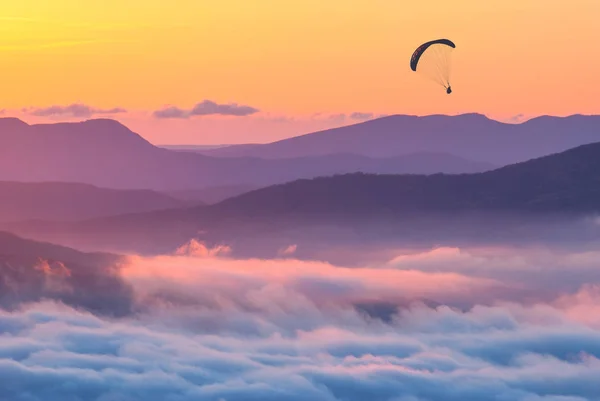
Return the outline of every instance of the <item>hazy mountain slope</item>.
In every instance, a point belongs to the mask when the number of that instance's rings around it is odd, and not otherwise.
[[[351,172],[394,173],[467,172],[483,171],[492,167],[486,163],[477,163],[447,155],[416,155],[385,159],[376,159],[350,154],[338,154],[330,156],[274,160],[247,157],[241,158],[214,158],[191,152],[172,151],[156,147],[122,125],[112,120],[91,120],[79,123],[44,124],[31,126],[14,119],[0,119],[0,180],[36,182],[51,181],[87,183],[102,187],[127,189],[140,188],[164,191],[198,189],[210,187],[240,185],[258,187],[304,178]]]
[[[84,253],[65,247],[23,239],[5,232],[0,232],[0,307],[5,308],[17,307],[23,303],[45,300],[54,300],[78,306],[83,306],[95,311],[120,315],[130,312],[133,296],[131,288],[120,278],[119,267],[124,258],[116,255],[93,253]]]
[[[466,230],[476,239],[492,236],[515,239],[525,221],[533,220],[549,225],[555,215],[577,219],[600,212],[600,143],[578,147],[571,150],[488,172],[468,175],[385,175],[351,174],[298,181],[255,190],[210,206],[125,215],[67,224],[40,222],[6,225],[2,227],[24,235],[85,248],[150,252],[170,252],[191,238],[198,238],[212,243],[227,242],[253,252],[261,247],[255,242],[266,237],[273,244],[283,245],[302,240],[318,244],[320,238],[341,240],[349,235],[360,243],[374,237],[389,240],[393,238],[423,238],[432,241],[440,236],[451,238]],[[530,230],[529,236],[551,235],[551,231],[541,232]]]
[[[97,217],[181,207],[187,203],[161,193],[145,190],[117,190],[100,188],[85,184],[63,183],[34,183],[0,182],[0,221],[12,221],[34,219],[59,220],[79,220]]]
[[[529,212],[543,211],[564,212],[587,212],[600,211],[600,142],[575,148],[568,151],[504,167],[493,171],[476,174],[448,175],[439,174],[430,176],[408,175],[378,175],[352,174],[298,181],[257,190],[225,201],[215,206],[213,212],[219,214],[237,213],[259,215],[314,213],[328,215],[339,213],[350,213],[357,216],[388,212],[478,210],[494,211],[511,210]]]
[[[465,114],[457,116],[445,116],[439,115],[422,117],[397,115],[377,119],[353,125],[317,132],[262,145],[239,145],[202,151],[206,155],[235,157],[246,156],[269,158],[283,158],[325,155],[337,152],[359,154],[372,157],[388,157],[423,152],[446,153],[472,160],[484,161],[498,165],[505,165],[566,150],[584,144],[600,141],[600,117],[576,115],[568,117],[539,117],[520,124],[505,124],[477,114]]]
[[[194,189],[185,190],[171,191],[165,192],[169,196],[190,203],[194,203],[215,204],[231,197],[237,196],[256,189],[256,187],[245,185],[233,185],[229,186],[219,186],[193,190]]]

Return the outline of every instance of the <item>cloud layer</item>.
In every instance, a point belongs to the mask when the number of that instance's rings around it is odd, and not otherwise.
[[[225,104],[219,104],[210,100],[205,100],[195,105],[192,109],[183,109],[178,107],[172,106],[156,111],[153,114],[155,118],[164,119],[185,119],[197,116],[208,116],[213,115],[242,117],[243,116],[248,116],[259,112],[259,110],[253,107],[243,105],[239,105],[235,103]]]
[[[63,263],[33,263],[29,268],[44,285],[31,289],[30,281],[24,278],[12,287],[40,293],[39,297],[28,296],[0,313],[0,399],[21,400],[255,400],[392,401],[483,400],[570,401],[597,400],[600,393],[600,312],[600,273],[596,273],[600,253],[539,250],[443,248],[422,253],[404,254],[380,265],[351,268],[326,263],[294,260],[236,260],[229,258],[229,247],[208,248],[195,242],[178,250],[176,255],[149,259],[133,256],[119,262],[119,269],[106,267],[93,281],[101,289],[102,273],[114,280],[103,291],[110,293],[117,273],[127,291],[122,292],[130,312],[114,316],[74,298],[66,306],[62,297],[75,289],[69,278],[88,270]],[[100,291],[92,290],[90,297],[98,299]],[[91,283],[80,281],[81,292]]]
[[[134,321],[112,321],[50,303],[43,303],[9,314],[0,315],[0,330],[3,336],[0,365],[4,385],[0,385],[0,398],[13,400],[108,399],[185,400],[456,400],[594,400],[600,391],[597,377],[600,372],[600,337],[596,331],[568,319],[562,311],[553,308],[479,307],[467,313],[441,307],[436,310],[418,307],[405,311],[389,325],[368,324],[349,328],[339,324],[282,335],[277,326],[267,327],[258,336],[235,332],[214,334],[203,332],[202,326],[194,330],[172,329],[163,324],[144,324]],[[248,314],[247,318],[260,320],[258,316]]]

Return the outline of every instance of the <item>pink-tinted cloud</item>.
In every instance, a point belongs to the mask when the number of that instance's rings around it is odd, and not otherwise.
[[[517,252],[509,248],[481,249],[466,249],[442,247],[434,250],[415,254],[398,256],[387,264],[399,269],[407,269],[425,272],[451,272],[471,277],[483,277],[501,282],[512,288],[518,288],[528,293],[527,297],[531,300],[549,300],[561,293],[574,293],[585,284],[600,283],[600,272],[597,268],[600,257],[600,252],[595,251],[575,252],[569,252],[547,249],[533,249]]]
[[[564,311],[567,316],[572,319],[583,323],[600,330],[600,285],[596,284],[586,284],[577,292],[573,294],[567,294],[557,299],[554,305]]]
[[[175,254],[180,256],[201,257],[210,257],[212,258],[222,256],[226,256],[230,254],[232,250],[229,246],[223,245],[212,248],[207,247],[205,244],[200,242],[195,239],[192,239],[185,244],[178,248],[175,252]]]
[[[292,244],[280,250],[279,253],[282,256],[290,256],[295,254],[298,248],[296,244]]]
[[[30,297],[16,309],[0,311],[0,376],[10,379],[10,386],[0,384],[0,398],[14,400],[108,399],[247,400],[390,401],[467,401],[496,400],[575,401],[594,400],[600,392],[600,328],[597,318],[598,289],[580,280],[600,281],[587,270],[600,260],[598,253],[539,250],[442,248],[434,251],[401,255],[388,263],[355,268],[295,260],[238,260],[219,256],[221,247],[212,248],[194,241],[177,255],[154,258],[128,257],[121,278],[132,287],[133,313],[117,318],[91,313],[84,302],[78,308]],[[545,303],[507,297],[507,291],[535,270],[558,282],[551,288],[555,298]],[[78,267],[47,262],[35,265],[36,276],[65,280],[80,273]],[[387,303],[397,306],[385,320],[363,307],[368,301],[383,307]],[[516,288],[536,293],[545,291],[532,279],[524,279]],[[558,272],[563,262],[575,280],[566,284]],[[439,303],[427,306],[422,297],[434,298]],[[450,304],[461,300],[466,306],[457,309]],[[94,276],[94,282],[102,282],[102,276]]]
[[[194,297],[201,304],[210,303],[211,299],[225,299],[238,305],[252,305],[258,309],[272,302],[264,298],[281,292],[280,306],[295,307],[289,304],[293,299],[307,299],[312,303],[320,305],[327,304],[350,307],[358,303],[405,303],[413,300],[443,303],[464,303],[478,295],[483,302],[491,302],[490,296],[502,290],[502,284],[483,278],[474,279],[454,273],[427,273],[386,268],[375,269],[338,267],[325,263],[294,260],[236,260],[206,257],[221,249],[208,250],[203,247],[200,258],[175,257],[159,257],[151,260],[133,258],[129,267],[122,272],[128,280],[139,284],[151,299],[155,293],[164,293],[165,288],[170,287],[172,293],[185,294],[190,303]]]

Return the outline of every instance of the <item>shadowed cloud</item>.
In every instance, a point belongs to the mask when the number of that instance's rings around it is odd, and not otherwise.
[[[178,107],[172,106],[156,111],[153,114],[155,118],[164,119],[185,119],[197,116],[206,116],[215,115],[240,117],[252,115],[260,111],[256,108],[244,105],[239,105],[235,103],[223,104],[219,104],[213,101],[205,100],[197,104],[191,109],[182,109]]]
[[[520,113],[508,118],[506,122],[509,123],[517,124],[522,123],[527,120],[527,116],[521,113]]]
[[[361,122],[378,118],[386,117],[386,114],[379,114],[368,112],[353,112],[351,113],[336,113],[332,114],[322,113],[315,113],[310,117],[314,120],[323,120],[330,121],[336,123],[342,123],[346,122],[351,123],[354,121],[359,121]]]
[[[125,113],[128,111],[122,108],[102,109],[95,108],[88,105],[76,103],[66,106],[60,106],[56,105],[45,108],[40,108],[26,109],[27,113],[35,116],[46,117],[57,116],[81,118],[87,118],[96,115],[109,115]]]
[[[372,113],[355,112],[350,115],[351,120],[352,119],[357,120],[366,120],[374,118],[375,115]]]

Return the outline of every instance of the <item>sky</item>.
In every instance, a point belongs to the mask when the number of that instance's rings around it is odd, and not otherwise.
[[[116,118],[155,144],[206,144],[267,142],[320,129],[347,124],[388,114],[455,114],[475,111],[508,122],[542,114],[559,115],[600,113],[600,79],[600,54],[595,51],[600,33],[600,3],[596,0],[418,0],[250,0],[104,0],[100,2],[83,2],[79,0],[22,0],[0,2],[0,55],[3,94],[0,106],[5,116],[16,116],[32,123],[105,117]],[[452,95],[408,69],[412,51],[422,42],[443,37],[451,38],[457,45],[452,62]]]

